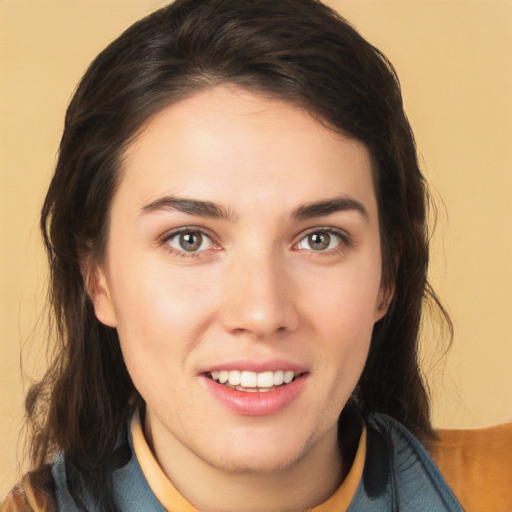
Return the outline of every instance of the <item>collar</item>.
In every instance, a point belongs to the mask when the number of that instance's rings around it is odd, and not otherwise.
[[[199,512],[196,508],[183,497],[168,478],[158,463],[145,439],[138,410],[132,416],[131,429],[134,450],[141,469],[154,495],[168,512]],[[347,510],[355,495],[362,477],[366,453],[366,427],[363,426],[355,458],[351,468],[345,479],[335,493],[327,500],[321,504],[307,511],[309,512],[342,512]]]

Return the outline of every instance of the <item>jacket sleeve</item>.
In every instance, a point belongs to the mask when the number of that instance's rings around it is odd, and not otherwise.
[[[20,484],[13,488],[1,506],[1,512],[35,512],[34,508],[28,503],[26,495],[21,484]]]
[[[55,496],[55,488],[51,474],[51,470],[50,466],[44,466],[38,470],[30,473],[23,478],[22,482],[14,487],[1,505],[1,512],[57,512],[54,496]]]

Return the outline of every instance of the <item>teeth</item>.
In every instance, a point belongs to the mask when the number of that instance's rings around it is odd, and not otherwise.
[[[219,383],[228,385],[233,388],[245,391],[257,391],[258,389],[262,391],[268,391],[275,387],[292,382],[296,376],[294,371],[287,370],[267,371],[258,373],[249,371],[228,370],[211,371],[211,378]]]
[[[273,384],[277,386],[283,384],[284,382],[284,372],[281,370],[277,370],[279,371],[273,372]]]
[[[241,372],[236,370],[234,370],[229,372],[229,377],[228,381],[230,385],[235,386],[237,386],[241,384]]]
[[[292,371],[286,371],[284,374],[284,383],[287,384],[291,382],[293,380],[294,376],[294,372]]]
[[[241,374],[241,378],[240,383],[242,387],[257,387],[258,377],[258,376],[255,372],[243,371]]]
[[[257,387],[268,388],[268,387],[272,387],[274,384],[273,372],[269,371],[257,374]]]

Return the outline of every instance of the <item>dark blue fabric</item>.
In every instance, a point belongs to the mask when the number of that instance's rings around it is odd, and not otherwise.
[[[348,512],[459,512],[463,510],[436,466],[424,448],[415,437],[400,424],[386,415],[374,414],[367,419],[367,454],[362,478]]]
[[[421,444],[404,427],[394,420],[384,415],[374,414],[367,419],[367,454],[362,478],[348,512],[461,512],[462,509],[438,469]],[[166,512],[151,490],[134,455],[131,434],[129,434],[129,442],[132,449],[132,457],[128,464],[113,473],[114,493],[120,510],[124,512]],[[62,457],[53,463],[52,471],[57,490],[58,510],[62,512],[80,512],[68,491],[64,461]],[[89,512],[94,512],[98,510],[94,503],[94,494],[85,495],[85,503]]]

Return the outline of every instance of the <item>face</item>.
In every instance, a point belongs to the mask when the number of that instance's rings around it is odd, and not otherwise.
[[[381,259],[378,216],[369,151],[361,142],[335,134],[297,107],[232,87],[223,86],[204,91],[162,110],[145,125],[125,155],[120,185],[111,205],[109,237],[104,262],[97,270],[90,291],[99,320],[117,329],[128,371],[147,406],[146,431],[158,457],[172,452],[176,461],[196,460],[226,471],[281,471],[311,456],[323,446],[335,451],[337,418],[360,377],[367,355],[374,323],[384,315],[389,292],[381,284]]]

